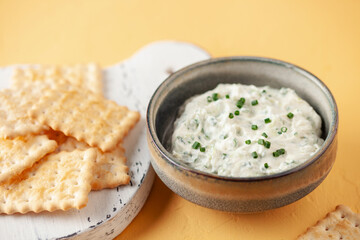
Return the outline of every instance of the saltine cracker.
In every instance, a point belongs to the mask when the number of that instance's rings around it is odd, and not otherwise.
[[[44,89],[38,102],[35,103],[29,111],[29,115],[37,121],[50,127],[55,130],[63,132],[65,135],[74,137],[79,141],[84,142],[93,147],[97,147],[104,152],[114,149],[119,142],[125,137],[128,132],[136,123],[140,117],[139,113],[134,111],[130,111],[127,107],[118,105],[114,102],[99,96],[89,91],[82,90]]]
[[[13,213],[26,213],[32,211],[36,213],[43,211],[67,210],[71,208],[80,209],[87,205],[88,195],[91,190],[91,183],[96,153],[92,148],[85,151],[76,150],[71,152],[63,152],[51,154],[47,156],[38,162],[31,168],[23,172],[20,176],[0,185],[0,213],[12,214]]]

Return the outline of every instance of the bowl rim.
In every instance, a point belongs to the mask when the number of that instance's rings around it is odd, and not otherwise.
[[[280,60],[269,58],[253,56],[232,56],[228,57],[212,58],[194,63],[176,71],[165,79],[158,87],[153,94],[149,102],[146,114],[146,120],[148,135],[151,139],[158,152],[161,154],[162,158],[179,170],[186,171],[207,178],[218,180],[236,182],[251,182],[268,180],[283,177],[298,172],[316,162],[327,150],[333,142],[337,134],[339,118],[338,113],[338,108],[334,97],[329,89],[320,79],[310,72],[294,64]],[[326,95],[331,106],[332,116],[329,128],[330,135],[328,134],[321,148],[310,159],[295,167],[282,172],[268,175],[245,177],[237,177],[225,176],[204,172],[190,167],[176,160],[169,151],[167,151],[160,141],[156,133],[155,123],[151,120],[153,113],[155,100],[171,82],[183,74],[203,66],[233,61],[249,62],[258,62],[278,65],[295,71],[309,79],[317,85]]]

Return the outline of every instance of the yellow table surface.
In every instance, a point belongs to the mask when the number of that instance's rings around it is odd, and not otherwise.
[[[340,112],[339,143],[337,159],[330,174],[320,186],[306,197],[288,206],[262,213],[247,215],[226,213],[204,208],[189,202],[174,194],[157,177],[148,200],[140,213],[121,235],[116,239],[293,239],[311,225],[339,204],[349,205],[356,213],[360,211],[360,114],[360,1],[303,1],[288,1],[266,0],[258,1],[160,0],[143,1],[135,0],[108,0],[104,1],[84,0],[19,1],[15,0],[0,0],[0,67],[16,63],[85,63],[93,60],[104,66],[111,65],[129,57],[142,46],[156,40],[171,39],[192,42],[202,47],[214,56],[251,55],[270,57],[292,62],[312,72],[325,82],[336,98]]]

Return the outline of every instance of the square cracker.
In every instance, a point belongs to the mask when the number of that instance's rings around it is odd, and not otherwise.
[[[25,169],[29,168],[36,162],[42,158],[47,154],[54,151],[57,147],[56,141],[51,140],[50,141],[46,135],[35,136],[18,137],[12,140],[8,139],[0,139],[0,182],[10,178],[15,175],[17,175],[24,171]]]
[[[315,239],[313,240],[326,239],[360,239],[360,214],[357,214],[351,211],[349,207],[342,205],[336,207],[335,211],[328,213],[326,217],[322,220],[318,221],[316,225],[308,228],[306,232],[301,235],[296,239],[300,240],[306,240]]]
[[[104,152],[108,151],[115,148],[119,141],[123,139],[131,128],[136,124],[140,117],[139,113],[134,111],[130,111],[127,107],[118,105],[114,102],[87,91],[58,89],[60,90],[48,89],[43,89],[41,98],[32,107],[29,111],[29,115],[37,121],[50,127],[55,130],[63,132],[65,135],[75,137],[79,142],[84,142],[93,147],[98,147]]]
[[[31,87],[31,85],[39,83],[45,86],[56,89],[60,85],[71,85],[75,86],[79,88],[87,89],[97,94],[102,96],[103,92],[102,75],[100,67],[94,63],[89,64],[80,64],[72,66],[41,65],[37,65],[29,66],[22,68],[19,67],[15,69],[14,74],[11,81],[11,87],[15,89],[22,89],[27,87]]]
[[[76,150],[71,152],[63,152],[51,154],[47,156],[38,162],[31,168],[25,171],[19,176],[0,185],[0,213],[12,214],[13,213],[25,213],[31,211],[36,212],[47,211],[51,212],[57,210],[67,210],[71,208],[75,208],[79,209],[87,205],[88,198],[88,194],[91,190],[91,183],[96,153],[92,148],[85,151]]]
[[[28,116],[27,112],[30,107],[36,100],[36,98],[25,98],[28,94],[23,91],[17,91],[10,89],[4,89],[0,91],[0,138],[12,138],[20,136],[24,136],[30,134],[36,134],[44,130],[48,129],[48,127],[32,119]],[[36,96],[39,93],[33,89],[32,93]]]
[[[126,162],[125,151],[119,144],[117,147],[109,152],[104,153],[94,147],[97,153],[97,158],[95,162],[95,168],[93,177],[91,185],[92,190],[99,190],[107,188],[112,188],[116,187],[120,185],[128,184],[130,180],[128,173],[128,168],[125,164]],[[91,148],[90,146],[71,137],[68,137],[66,141],[59,145],[58,151],[74,151],[75,149],[84,150]],[[57,139],[63,139],[60,135]]]

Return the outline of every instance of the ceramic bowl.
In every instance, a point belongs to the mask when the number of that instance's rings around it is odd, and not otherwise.
[[[333,96],[327,87],[317,77],[305,70],[292,64],[277,60],[257,57],[229,57],[206,60],[186,67],[169,76],[158,88],[153,95],[149,103],[147,113],[147,136],[148,144],[152,157],[152,165],[161,180],[173,191],[184,198],[201,206],[225,211],[249,213],[258,212],[283,206],[291,203],[305,196],[315,189],[325,178],[331,169],[336,157],[337,145],[338,112],[336,103]],[[212,174],[193,169],[174,158],[170,152],[171,146],[171,135],[173,131],[173,123],[177,116],[179,108],[188,98],[215,88],[220,83],[239,83],[260,86],[267,85],[274,88],[286,87],[294,89],[298,95],[308,102],[322,118],[323,133],[322,137],[325,141],[321,149],[304,163],[292,169],[274,175],[251,177],[225,177]]]

